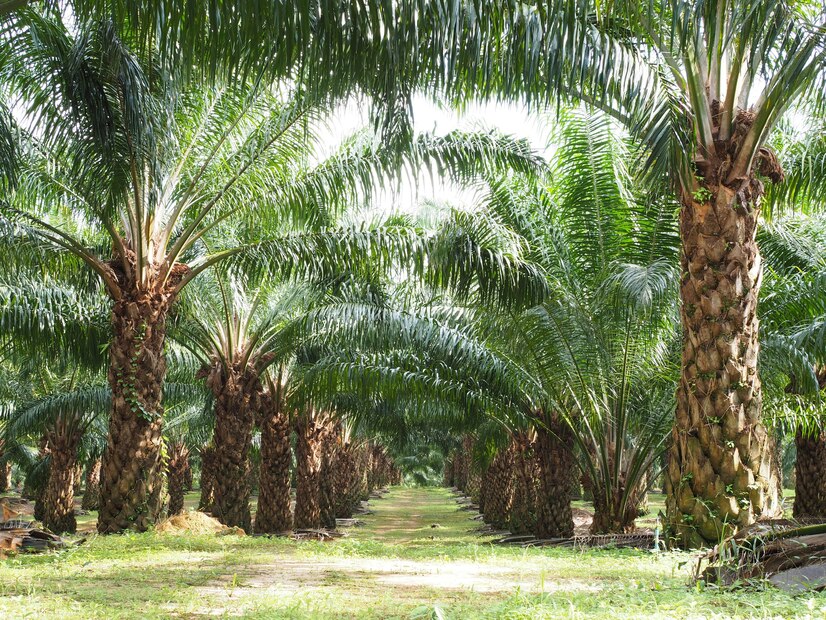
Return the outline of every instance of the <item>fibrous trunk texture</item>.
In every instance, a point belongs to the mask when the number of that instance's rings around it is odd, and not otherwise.
[[[193,474],[190,460],[188,457],[183,466],[184,467],[183,476],[183,487],[185,492],[190,492],[193,488]]]
[[[80,433],[59,423],[57,428],[48,433],[48,442],[51,458],[47,483],[43,495],[43,511],[42,520],[45,527],[50,530],[57,533],[67,532],[74,533],[77,527],[74,511],[74,489],[77,459],[77,448],[80,438]]]
[[[40,476],[36,476],[27,474],[24,485],[23,493],[25,497],[34,500],[34,519],[43,522],[45,513],[44,500],[46,487],[50,473],[50,467],[48,463],[43,462],[50,454],[51,449],[49,443],[49,433],[44,433],[41,437],[39,443],[38,460],[40,465],[44,467],[46,471]]]
[[[0,437],[0,493],[10,490],[12,486],[12,482],[11,478],[12,468],[11,462],[3,462],[4,452],[4,440]]]
[[[635,530],[635,521],[639,513],[640,505],[645,494],[644,487],[638,487],[629,491],[625,490],[624,474],[621,474],[618,488],[613,489],[610,496],[601,489],[594,489],[594,517],[590,530],[591,534],[629,533]],[[623,503],[623,495],[627,496]]]
[[[540,424],[536,428],[537,437],[535,447],[538,464],[539,481],[536,517],[536,536],[541,539],[558,538],[565,538],[573,536],[574,526],[571,505],[571,491],[572,471],[575,467],[574,458],[571,448],[574,443],[570,427],[563,421],[552,416],[549,420],[547,428]]]
[[[0,463],[0,492],[4,492],[9,491],[12,487],[12,464],[9,462]]]
[[[471,453],[463,449],[455,451],[452,459],[453,465],[453,479],[455,487],[467,495],[468,489],[468,480],[470,472],[471,462]],[[463,438],[463,448],[465,443],[466,438]]]
[[[336,529],[336,506],[337,498],[340,492],[336,485],[337,479],[338,459],[341,431],[340,425],[330,422],[325,425],[321,443],[321,456],[319,480],[319,509],[322,526],[329,529]]]
[[[115,533],[130,529],[145,531],[159,519],[162,506],[163,477],[161,467],[162,423],[162,385],[167,370],[163,353],[166,317],[174,295],[151,292],[132,292],[115,301],[112,313],[112,340],[109,347],[110,366],[108,378],[112,393],[112,408],[107,445],[102,461],[102,474],[98,528],[99,533]]]
[[[453,456],[449,454],[445,459],[444,463],[443,478],[443,485],[447,487],[451,487],[455,486],[454,473],[454,469]]]
[[[496,528],[502,528],[506,527],[513,497],[513,466],[514,448],[511,443],[507,448],[499,450],[492,461],[486,475],[485,484],[489,487],[485,490],[484,513],[484,520]]]
[[[215,425],[214,437],[215,455],[214,500],[212,515],[226,525],[238,527],[250,532],[251,520],[250,506],[249,459],[255,415],[261,405],[262,386],[257,373],[250,369],[234,368],[227,369],[222,363],[216,363],[209,372],[207,383],[214,395]]]
[[[537,481],[539,477],[533,442],[526,433],[520,433],[514,437],[513,482],[514,488],[508,522],[508,529],[515,534],[528,534],[536,531]]]
[[[666,475],[667,509],[670,534],[678,545],[690,547],[710,545],[739,528],[760,519],[781,515],[779,470],[773,440],[761,420],[761,386],[757,371],[758,349],[757,301],[762,277],[761,259],[756,243],[758,203],[764,187],[752,174],[729,187],[722,182],[728,148],[737,149],[736,141],[720,147],[719,161],[706,162],[700,170],[701,186],[695,191],[684,190],[680,215],[681,253],[681,314],[683,333],[682,372],[677,394],[677,408]]]
[[[85,510],[97,510],[99,506],[101,463],[100,459],[95,459],[88,463],[85,478],[85,485],[81,507]]]
[[[290,430],[289,421],[282,408],[279,395],[267,395],[262,405],[264,414],[261,425],[261,463],[259,485],[260,489],[254,530],[258,533],[285,533],[292,530],[292,522],[290,488],[290,470],[292,458],[290,442]]]
[[[168,512],[169,516],[180,514],[184,511],[184,503],[186,472],[188,468],[189,456],[189,450],[185,444],[181,441],[172,442],[168,447],[169,455],[167,467],[167,477],[169,500],[169,505]]]
[[[353,444],[349,441],[343,441],[339,449],[335,474],[336,478],[335,484],[337,491],[335,509],[335,517],[340,518],[351,518],[360,501],[361,491],[357,466],[357,453]]]
[[[356,452],[356,477],[354,494],[356,493],[359,501],[369,499],[369,493],[368,474],[370,466],[370,456],[371,452],[368,444],[366,442],[358,445]]]
[[[322,526],[319,500],[320,494],[321,444],[324,426],[312,415],[302,415],[297,418],[296,423],[296,499],[294,525],[295,529],[318,529]]]
[[[798,428],[795,438],[795,442],[797,454],[795,468],[795,498],[793,506],[793,514],[795,518],[826,518],[826,433],[821,432],[805,433]]]
[[[201,468],[199,484],[200,488],[200,494],[198,510],[204,512],[211,513],[213,508],[214,500],[215,470],[215,454],[214,445],[202,446],[200,450],[201,464]]]

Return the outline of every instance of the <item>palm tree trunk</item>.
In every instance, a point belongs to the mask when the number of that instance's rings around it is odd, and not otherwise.
[[[795,498],[793,508],[793,514],[795,518],[826,518],[826,433],[821,432],[811,433],[805,433],[798,429],[795,438],[795,442],[797,454],[795,468]]]
[[[99,509],[101,461],[100,459],[95,459],[88,464],[85,479],[85,485],[81,507],[85,510],[95,510]]]
[[[360,500],[360,490],[358,482],[357,461],[357,456],[355,448],[351,442],[347,441],[340,445],[335,473],[337,494],[336,499],[335,514],[336,518],[351,518]]]
[[[598,491],[594,495],[594,518],[590,530],[590,534],[629,533],[635,530],[635,521],[638,515],[640,503],[644,493],[643,489],[638,489],[631,493],[626,501],[625,507],[621,506],[621,498],[625,490],[622,487],[615,489],[610,502],[604,493]]]
[[[540,424],[536,425],[537,438],[536,443],[539,477],[536,523],[536,534],[539,539],[566,538],[573,536],[574,528],[571,504],[571,490],[572,470],[575,469],[574,458],[570,448],[573,444],[573,437],[569,425],[555,416],[549,418],[549,427],[546,428]]]
[[[181,514],[184,510],[185,482],[189,456],[189,449],[182,441],[174,442],[168,447],[169,453],[169,457],[167,467],[167,476],[169,499],[169,505],[168,512],[169,516]]]
[[[162,385],[167,369],[163,354],[166,315],[173,296],[146,292],[126,295],[115,302],[112,313],[113,336],[109,348],[110,365],[108,377],[112,393],[112,409],[107,446],[103,456],[98,529],[100,533],[117,533],[129,529],[145,531],[159,519],[162,507],[163,476],[161,466],[162,422]]]
[[[321,442],[321,457],[319,479],[319,510],[322,526],[329,529],[336,529],[336,503],[340,490],[336,487],[338,462],[338,451],[340,435],[340,425],[330,422],[325,425]]]
[[[12,489],[12,464],[9,462],[5,462],[0,465],[0,492],[6,492]]]
[[[513,493],[513,448],[510,444],[507,448],[499,450],[492,461],[488,471],[489,475],[489,488],[485,493],[485,505],[484,516],[486,521],[496,528],[505,528],[511,508]]]
[[[520,433],[514,439],[514,478],[514,489],[508,521],[508,529],[515,534],[528,534],[536,531],[536,505],[537,495],[536,491],[537,471],[537,461],[534,455],[534,445],[526,433]]]
[[[10,462],[0,462],[0,493],[5,492],[11,489],[12,485],[11,475],[12,467]],[[0,437],[0,461],[2,461],[4,454],[4,440]]]
[[[187,458],[183,465],[183,486],[184,492],[191,492],[193,488],[193,474],[190,460],[191,459]]]
[[[77,459],[77,448],[80,438],[79,433],[67,428],[59,428],[49,433],[48,440],[51,458],[48,480],[43,495],[43,515],[42,520],[45,527],[57,533],[75,533],[77,526],[74,511],[74,488]]]
[[[200,489],[200,496],[198,510],[203,512],[212,513],[214,502],[215,472],[215,451],[213,446],[204,446],[200,449],[201,463],[201,470],[199,483]]]
[[[303,415],[296,420],[296,501],[294,523],[295,529],[318,529],[322,526],[319,500],[321,455],[321,438],[323,426],[309,415]]]
[[[282,411],[280,401],[269,394],[263,406],[265,413],[261,431],[261,467],[259,485],[260,489],[255,524],[255,532],[283,534],[292,530],[292,522],[290,488],[290,470],[292,458],[290,442],[290,432],[289,421]]]
[[[44,502],[46,486],[50,475],[50,464],[43,461],[50,455],[51,449],[49,442],[50,434],[45,432],[40,438],[39,445],[38,458],[39,464],[45,468],[45,475],[38,477],[27,475],[24,487],[24,495],[29,498],[34,500],[34,511],[33,515],[36,521],[43,521],[45,514],[45,507]]]
[[[453,455],[449,455],[445,457],[443,473],[443,485],[449,488],[455,486],[453,472],[454,472],[453,459]]]
[[[369,492],[368,477],[370,462],[370,453],[369,446],[366,442],[358,445],[356,452],[356,487],[355,491],[359,501],[363,500],[365,501],[369,499]]]
[[[252,371],[226,376],[224,367],[216,364],[208,381],[215,398],[215,414],[216,422],[214,434],[215,456],[215,476],[213,516],[226,525],[239,527],[248,532],[251,527],[249,471],[249,454],[252,443],[252,435],[255,413],[260,408],[261,384],[257,374]]]
[[[758,216],[757,205],[763,190],[761,182],[752,176],[734,189],[726,186],[707,171],[702,187],[693,193],[684,192],[680,217],[682,247],[681,310],[683,333],[682,373],[677,395],[677,408],[666,475],[667,509],[671,535],[679,545],[693,547],[713,544],[729,533],[760,518],[771,518],[781,515],[781,487],[773,440],[761,421],[762,389],[757,371],[758,343],[757,301],[762,278],[761,258],[756,243]]]
[[[80,494],[82,490],[83,472],[83,468],[82,463],[76,461],[74,477],[74,488],[73,490],[75,495]]]

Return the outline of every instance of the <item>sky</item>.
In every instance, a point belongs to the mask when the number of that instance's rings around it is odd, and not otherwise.
[[[476,103],[461,112],[441,106],[423,96],[416,96],[413,101],[414,130],[418,133],[431,132],[441,136],[457,129],[470,130],[478,128],[488,130],[494,129],[514,137],[527,139],[531,145],[538,153],[548,156],[551,151],[548,147],[547,127],[538,114],[530,112],[526,107],[518,104],[490,103]],[[419,214],[423,204],[430,203],[444,204],[464,209],[473,209],[476,197],[473,191],[463,190],[447,181],[432,183],[422,176],[415,185],[405,181],[397,193],[386,191],[377,195],[371,212],[386,215],[397,212]],[[351,101],[333,116],[328,141],[331,146],[336,145],[360,128],[370,124],[369,105],[365,102]]]

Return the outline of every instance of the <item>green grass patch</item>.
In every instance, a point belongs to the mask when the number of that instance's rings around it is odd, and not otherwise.
[[[47,555],[23,555],[0,562],[0,618],[40,618],[81,619],[241,617],[246,618],[432,618],[441,615],[450,618],[826,618],[826,594],[807,593],[794,596],[769,588],[745,591],[690,587],[691,554],[622,550],[527,549],[495,545],[471,531],[480,524],[459,508],[447,490],[398,488],[382,499],[371,502],[375,514],[364,517],[365,527],[348,529],[348,537],[327,543],[258,537],[170,536],[153,533],[101,537],[93,535],[83,546]]]

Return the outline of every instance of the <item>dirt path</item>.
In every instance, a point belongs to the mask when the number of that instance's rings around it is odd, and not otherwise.
[[[446,544],[461,543],[479,543],[480,539],[469,531],[479,524],[471,519],[477,513],[461,510],[454,497],[448,490],[440,488],[415,488],[396,488],[383,498],[370,501],[370,508],[374,513],[361,518],[365,526],[352,529],[350,534],[356,538],[425,549],[442,547]]]
[[[246,599],[248,603],[270,597],[300,596],[310,590],[329,590],[331,595],[345,587],[347,597],[365,600],[379,599],[392,595],[400,602],[471,595],[479,596],[555,589],[544,582],[540,569],[521,562],[474,560],[450,558],[451,550],[473,548],[488,541],[471,531],[481,523],[471,519],[475,513],[462,510],[449,490],[430,488],[395,488],[382,498],[371,500],[369,507],[373,514],[361,516],[364,525],[346,529],[346,538],[325,544],[328,551],[323,557],[303,558],[300,543],[296,553],[285,557],[265,558],[201,590],[205,595],[237,605]],[[229,610],[213,609],[213,613]]]

